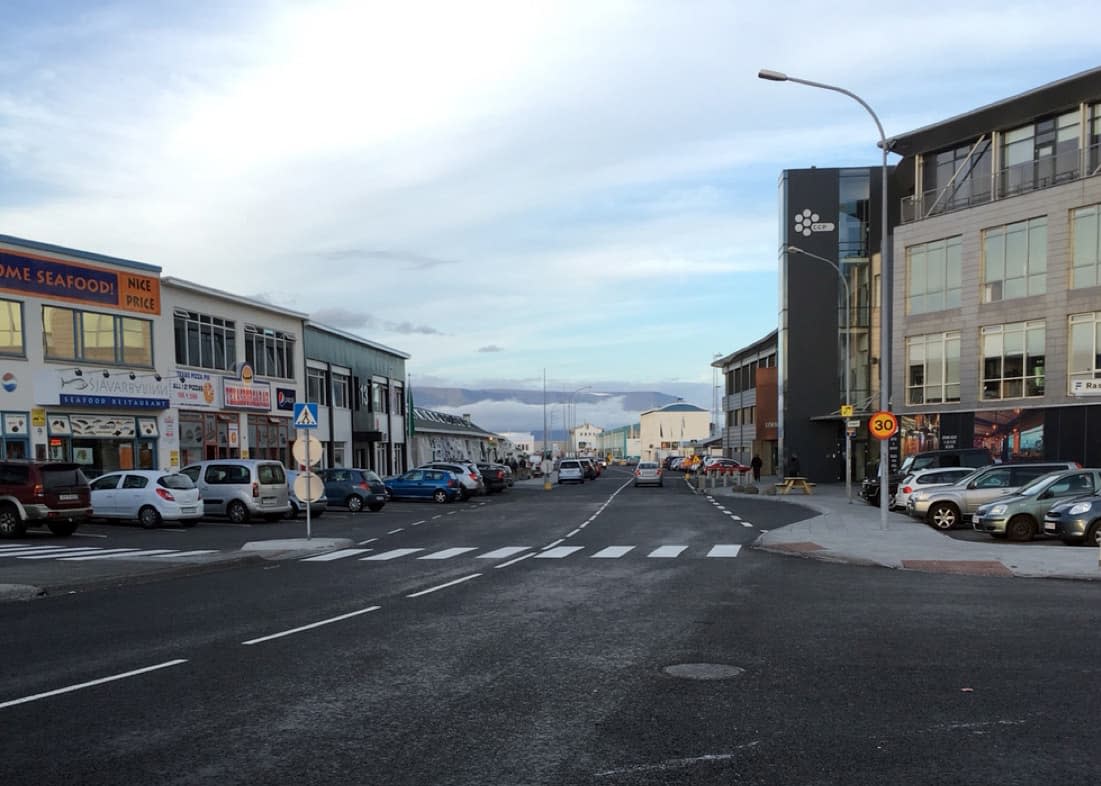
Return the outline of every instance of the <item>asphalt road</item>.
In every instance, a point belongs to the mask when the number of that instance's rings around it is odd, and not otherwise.
[[[1093,584],[967,577],[832,565],[747,550],[759,529],[782,525],[809,510],[741,497],[718,504],[674,481],[663,488],[632,489],[615,469],[597,482],[545,492],[529,489],[470,506],[416,506],[424,515],[355,526],[395,525],[364,538],[363,551],[327,560],[295,560],[1,605],[0,757],[4,784],[789,784],[975,784],[1096,783],[1101,756],[1091,742],[1099,696],[1095,686],[1098,610]]]

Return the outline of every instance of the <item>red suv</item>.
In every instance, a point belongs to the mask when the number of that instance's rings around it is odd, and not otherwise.
[[[89,483],[78,464],[59,462],[42,462],[19,460],[2,460],[0,464],[0,537],[23,537],[28,526],[47,526],[56,536],[70,536],[80,524],[89,519],[92,512]]]

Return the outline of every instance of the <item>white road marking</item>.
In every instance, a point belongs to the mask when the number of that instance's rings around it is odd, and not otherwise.
[[[739,522],[741,523],[743,527],[751,528],[754,526],[751,522],[744,521]]]
[[[565,536],[567,538],[571,537],[580,533],[580,528],[579,528],[572,531]]]
[[[287,636],[333,623],[378,610],[381,606],[372,606],[367,608],[292,629],[274,634],[242,642],[242,645],[252,645]]]
[[[549,550],[562,543],[564,539],[559,539],[542,548],[544,550]]]
[[[455,547],[417,557],[420,560],[441,560],[476,550],[475,547]]]
[[[621,557],[635,548],[634,546],[612,546],[603,549],[600,551],[592,555],[592,558],[605,558],[612,559]]]
[[[718,508],[721,511],[725,513],[730,512],[726,508],[719,505]]]
[[[75,556],[96,553],[101,550],[97,547],[88,547],[86,548],[76,548],[68,549],[60,553],[66,556]],[[51,559],[59,556],[58,552],[50,552],[48,553],[40,553],[20,556],[16,555],[16,558],[28,560]],[[1,554],[0,556],[8,556]]]
[[[741,545],[731,544],[721,544],[715,546],[708,552],[707,557],[736,557],[741,549]]]
[[[186,663],[187,659],[176,659],[155,665],[81,683],[50,691],[0,703],[0,709],[18,705],[99,685]]]
[[[443,514],[438,514],[434,516],[433,515],[432,520],[436,520],[437,519],[442,518]]]
[[[546,550],[534,556],[544,559],[561,559],[583,549],[579,546],[574,547],[563,546]]]
[[[369,552],[372,549],[352,548],[346,548],[325,554],[307,558],[300,561],[311,561],[324,562],[331,561]]]
[[[529,550],[529,547],[504,547],[483,554],[477,555],[477,559],[504,559]]]
[[[76,532],[75,531],[74,536],[81,537],[85,537],[105,539],[109,536],[106,534],[94,533]]]
[[[425,523],[425,520],[421,520],[410,523],[410,526],[417,526],[421,524]]]
[[[480,573],[475,573],[462,578],[451,581],[441,585],[407,595],[406,598],[415,598],[465,582],[484,575]]]
[[[378,540],[378,538],[372,538],[362,541],[356,544],[361,546],[369,544]]]
[[[172,554],[177,552],[173,549],[134,550],[128,549],[123,550],[119,549],[112,553],[101,552],[96,554],[80,556],[66,557],[59,558],[59,561],[83,561],[104,559],[141,557]]]
[[[673,558],[678,557],[681,553],[687,549],[687,546],[661,546],[650,553],[647,557],[654,558]]]
[[[386,534],[391,535],[401,532],[405,528],[398,528],[390,531]]]
[[[220,553],[218,550],[193,550],[187,551],[161,555],[153,558],[175,558],[195,556]]]
[[[0,557],[26,554],[49,553],[62,553],[76,547],[41,546],[33,547],[29,546],[2,552],[0,552]],[[97,549],[100,547],[92,547]]]
[[[361,558],[361,561],[383,561],[390,560],[425,550],[422,548],[402,548],[388,551],[366,557]]]
[[[507,567],[529,558],[535,556],[537,552],[529,552],[506,562],[493,566],[497,569]]]
[[[448,515],[454,515],[459,511],[451,511],[446,514]]]

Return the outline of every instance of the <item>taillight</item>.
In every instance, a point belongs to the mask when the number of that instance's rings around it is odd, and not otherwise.
[[[255,498],[259,498],[260,494],[259,486],[258,482],[252,482],[252,496]]]
[[[478,475],[472,472],[473,473],[469,473],[469,477],[476,482],[477,482],[478,478]]]
[[[357,488],[358,487],[362,489],[369,489],[369,485],[366,481],[362,481],[357,484]]]
[[[911,486],[906,485],[908,486],[904,486],[901,490],[903,494],[908,494],[912,493],[913,490]]]
[[[170,502],[175,502],[175,498],[169,490],[160,487],[156,487],[155,490],[156,494],[163,499]]]
[[[640,477],[641,475],[640,469],[639,471],[637,468],[634,474],[636,477]]]
[[[39,483],[34,485],[33,490],[33,494],[37,499],[44,496],[44,485]]]
[[[453,478],[448,478],[447,483],[448,487],[454,487],[456,484],[456,480]]]

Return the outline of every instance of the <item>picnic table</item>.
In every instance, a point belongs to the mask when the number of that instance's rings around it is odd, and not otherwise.
[[[800,489],[805,494],[813,494],[813,488],[816,484],[808,481],[807,477],[795,476],[785,476],[782,481],[775,484],[777,494],[787,495],[794,489]]]

